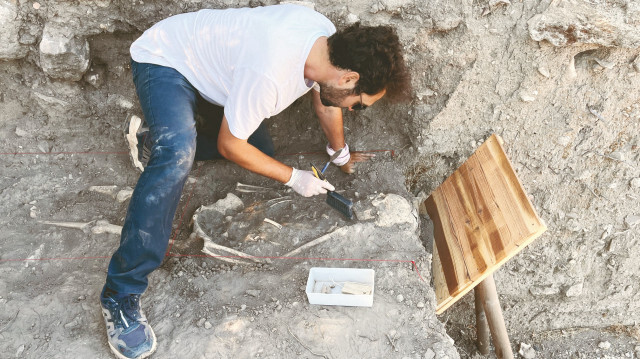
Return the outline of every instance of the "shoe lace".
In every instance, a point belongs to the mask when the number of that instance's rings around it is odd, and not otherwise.
[[[115,316],[114,320],[124,326],[124,328],[128,328],[130,326],[134,323],[140,321],[143,317],[141,313],[140,304],[140,294],[130,295],[123,298],[119,301],[115,302],[112,311],[114,312]]]

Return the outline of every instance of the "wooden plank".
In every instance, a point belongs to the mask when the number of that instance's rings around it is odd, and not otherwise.
[[[482,168],[482,166],[477,156],[471,156],[468,161],[475,169],[471,173],[470,180],[474,185],[476,200],[476,213],[482,224],[488,233],[489,244],[487,243],[487,249],[491,254],[491,263],[494,264],[501,260],[512,250],[515,243],[512,233],[502,212],[498,206],[495,196]]]
[[[467,199],[462,192],[459,184],[460,178],[456,176],[452,176],[440,186],[449,209],[448,215],[451,222],[451,231],[456,234],[457,244],[457,249],[460,251],[461,265],[463,265],[469,279],[474,280],[480,276],[482,271],[486,270],[487,264],[482,258],[476,258],[475,253],[476,244],[482,241],[482,232],[476,217],[466,211],[469,207],[466,201]],[[479,239],[474,241],[471,238]],[[480,267],[477,262],[481,263]]]
[[[459,292],[461,287],[465,285],[470,280],[463,265],[464,261],[461,252],[457,246],[458,241],[455,237],[456,233],[452,232],[449,213],[444,197],[441,191],[436,191],[429,197],[425,203],[428,212],[433,219],[434,227],[434,233],[438,233],[434,237],[434,247],[438,247],[438,251],[441,255],[440,260],[444,277],[448,292],[452,295]]]
[[[496,257],[502,257],[506,247],[509,243],[504,241],[491,215],[496,213],[495,209],[497,206],[493,200],[491,191],[486,182],[481,180],[478,176],[482,173],[480,166],[475,156],[471,156],[460,169],[458,176],[452,175],[452,177],[460,178],[460,184],[459,191],[462,197],[466,197],[465,204],[468,208],[468,215],[473,217],[476,226],[476,230],[481,231],[481,235],[477,235],[471,240],[470,246],[477,249],[474,258],[482,255],[482,260],[485,264],[481,269],[482,272],[488,265],[496,262]]]
[[[441,263],[440,262],[440,256],[438,255],[437,246],[433,242],[432,269],[432,275],[434,283],[436,299],[439,306],[446,305],[448,301],[453,298],[450,293],[446,284],[446,281]]]
[[[425,202],[428,214],[434,223],[434,247],[433,272],[438,304],[436,310],[440,314],[547,229],[535,211],[521,184],[517,178],[501,144],[501,139],[494,134],[457,170],[439,186]]]
[[[529,197],[526,193],[525,189],[514,170],[511,162],[506,155],[502,142],[502,141],[497,140],[492,142],[488,149],[495,157],[499,158],[499,163],[502,169],[501,173],[508,176],[508,182],[513,193],[518,194],[518,201],[521,205],[526,218],[525,223],[529,229],[529,235],[534,235],[540,231],[544,232],[547,228],[546,225],[536,212],[534,207]],[[495,134],[491,137],[496,137],[499,139]],[[524,238],[520,241],[526,241]]]
[[[498,207],[504,215],[507,225],[516,238],[520,238],[527,235],[530,232],[527,226],[519,204],[516,200],[518,197],[511,192],[511,187],[508,182],[508,178],[502,173],[503,169],[498,166],[497,160],[490,151],[485,148],[481,151],[477,151],[478,158],[490,188],[492,188],[495,194],[495,201]]]

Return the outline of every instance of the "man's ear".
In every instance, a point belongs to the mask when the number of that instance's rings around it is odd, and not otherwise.
[[[350,71],[345,73],[341,76],[339,83],[341,85],[349,85],[353,84],[354,87],[355,85],[359,79],[360,76],[358,72]]]

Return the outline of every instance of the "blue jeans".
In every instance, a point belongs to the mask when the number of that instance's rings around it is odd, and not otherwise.
[[[103,294],[107,291],[110,295],[121,296],[129,294],[142,294],[148,286],[148,275],[159,267],[165,255],[172,229],[173,218],[185,183],[194,161],[222,158],[217,149],[217,135],[222,119],[223,109],[204,100],[186,78],[172,68],[131,61],[133,79],[145,120],[150,132],[151,155],[148,164],[138,180],[131,198],[121,235],[120,245],[111,258]],[[268,155],[273,156],[274,147],[264,122],[247,141]],[[200,126],[203,130],[197,129],[196,117],[202,119]]]

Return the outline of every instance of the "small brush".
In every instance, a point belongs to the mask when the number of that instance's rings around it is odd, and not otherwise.
[[[351,220],[353,217],[353,202],[334,191],[329,191],[327,194],[326,203],[338,211],[342,214],[347,218]]]

